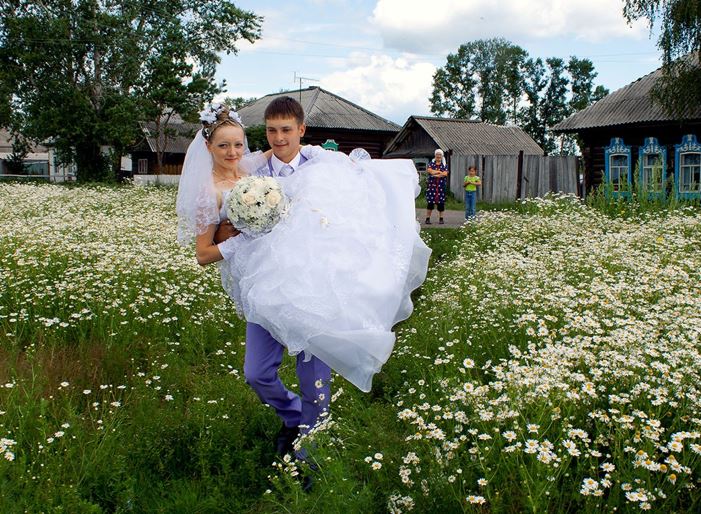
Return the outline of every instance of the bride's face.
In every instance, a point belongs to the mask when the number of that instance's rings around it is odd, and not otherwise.
[[[244,152],[244,133],[242,127],[231,125],[225,125],[219,127],[215,130],[207,144],[208,149],[212,156],[214,166],[215,170],[224,171],[235,171]]]

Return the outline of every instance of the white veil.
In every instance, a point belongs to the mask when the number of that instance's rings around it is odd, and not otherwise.
[[[212,172],[213,164],[212,159],[201,130],[198,130],[196,136],[190,144],[186,154],[180,179],[176,203],[176,210],[178,218],[178,240],[181,245],[191,244],[198,235],[206,231],[209,225],[218,224],[220,220],[217,198]]]

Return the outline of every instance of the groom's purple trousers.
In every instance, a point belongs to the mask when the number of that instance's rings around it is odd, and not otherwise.
[[[278,369],[282,361],[284,349],[283,345],[273,338],[269,332],[259,325],[247,322],[244,374],[247,382],[257,394],[262,402],[273,407],[286,426],[291,427],[300,426],[301,433],[306,433],[318,422],[322,412],[328,411],[330,396],[330,367],[317,358],[312,356],[310,360],[305,362],[304,352],[297,355],[296,369],[300,387],[300,396],[287,389],[278,376]]]

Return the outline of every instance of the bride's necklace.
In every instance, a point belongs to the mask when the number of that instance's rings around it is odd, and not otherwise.
[[[220,179],[216,181],[219,182],[234,182],[239,179],[239,177],[236,173],[233,177],[227,177],[218,173],[217,171],[213,169],[212,171],[213,175],[219,178]]]

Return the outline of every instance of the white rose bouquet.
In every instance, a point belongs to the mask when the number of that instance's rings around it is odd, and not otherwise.
[[[287,212],[288,200],[282,190],[278,181],[271,177],[250,176],[239,179],[227,197],[226,210],[228,218],[237,229],[246,234],[256,236],[269,232]]]

